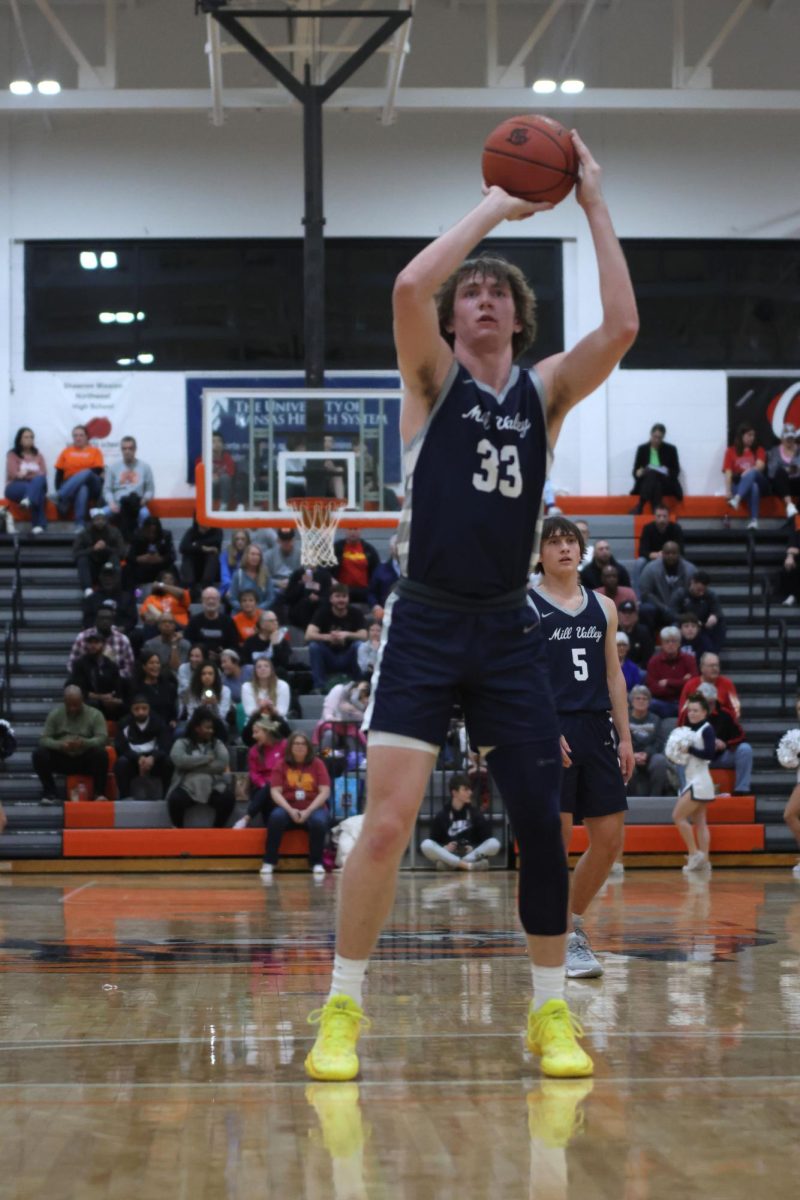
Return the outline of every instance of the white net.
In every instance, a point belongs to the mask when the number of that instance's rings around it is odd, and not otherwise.
[[[303,566],[311,567],[320,566],[335,566],[337,561],[334,551],[334,541],[340,518],[346,502],[342,499],[304,498],[288,499],[289,507],[293,510],[301,541],[301,561]]]

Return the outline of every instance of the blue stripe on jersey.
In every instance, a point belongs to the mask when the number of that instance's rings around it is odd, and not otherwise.
[[[546,583],[538,580],[532,591],[533,602],[539,614],[546,647],[551,684],[558,712],[590,711],[607,712],[611,707],[607,678],[605,640],[608,626],[605,612],[595,593],[581,589],[585,600],[577,611],[571,612],[561,606],[543,591]]]
[[[411,580],[461,596],[484,599],[504,594],[525,585],[530,568],[549,457],[543,398],[538,376],[514,366],[505,389],[499,395],[472,379],[467,369],[455,362],[426,426],[405,450],[405,503],[398,532],[398,548],[402,573]]]

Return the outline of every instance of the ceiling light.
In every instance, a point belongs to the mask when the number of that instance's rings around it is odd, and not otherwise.
[[[143,365],[151,365],[154,361],[154,354],[148,352],[144,352],[137,355],[138,362]]]
[[[130,366],[135,363],[135,359],[131,358],[120,358],[116,360],[118,365],[123,366]]]
[[[100,253],[100,264],[102,268],[109,269],[115,269],[118,265],[118,258],[116,252],[112,251],[105,251]]]
[[[537,79],[532,85],[532,90],[538,94],[551,94],[556,91],[557,87],[556,81],[549,79]]]
[[[138,311],[136,314],[136,320],[139,321],[143,321],[145,318],[145,313],[142,311]]]
[[[50,96],[59,94],[61,91],[61,87],[60,83],[54,80],[42,80],[37,85],[37,89],[40,94]]]
[[[101,324],[111,324],[116,322],[116,314],[112,312],[102,312],[97,315]]]
[[[98,259],[96,253],[92,251],[85,251],[80,252],[79,259],[81,267],[86,270],[95,270],[98,266]]]
[[[133,322],[135,318],[133,312],[124,311],[116,312],[116,322],[122,324],[128,324]]]
[[[583,80],[577,79],[565,79],[560,86],[562,92],[568,94],[579,94],[584,90],[585,84]]]
[[[26,96],[32,94],[33,90],[33,86],[28,80],[14,80],[9,85],[9,89],[12,94],[19,96]]]

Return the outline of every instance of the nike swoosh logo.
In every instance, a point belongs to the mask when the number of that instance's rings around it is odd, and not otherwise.
[[[549,613],[545,613],[541,614],[541,620],[542,620],[546,619],[555,615],[553,612],[547,612]]]

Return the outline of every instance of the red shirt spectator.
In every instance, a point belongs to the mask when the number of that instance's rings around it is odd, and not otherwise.
[[[740,452],[734,446],[730,446],[726,450],[723,462],[723,472],[730,471],[734,477],[739,477],[759,463],[766,463],[766,455],[763,447],[759,446],[755,448],[745,445]]]
[[[662,633],[662,649],[654,654],[648,662],[645,682],[653,697],[661,700],[677,702],[682,693],[683,685],[696,674],[696,663],[694,656],[680,651],[680,637],[678,633],[674,638],[665,638]]]
[[[327,770],[321,759],[315,756],[310,762],[302,764],[288,764],[284,758],[274,767],[270,787],[279,789],[287,803],[294,809],[302,811],[310,806],[318,795],[322,787],[330,787],[330,778]]]
[[[256,743],[248,750],[248,772],[250,781],[253,788],[271,786],[276,766],[284,759],[286,747],[285,739],[269,745],[265,742]]]
[[[695,672],[682,689],[679,702],[679,712],[683,712],[688,695],[696,691],[701,683],[711,683],[717,690],[717,700],[720,707],[738,720],[741,712],[741,705],[735,685],[732,679],[721,674],[719,657],[715,653],[707,652],[701,656],[699,675]]]

